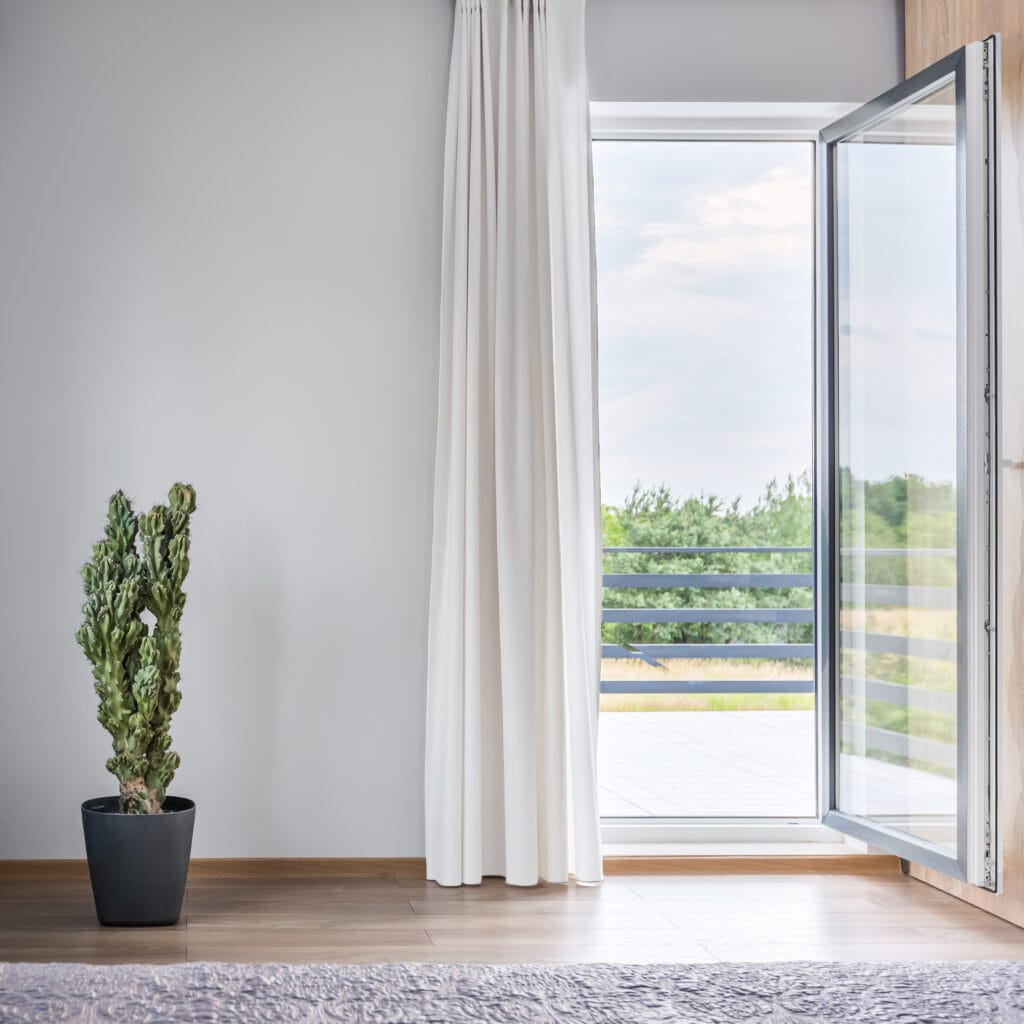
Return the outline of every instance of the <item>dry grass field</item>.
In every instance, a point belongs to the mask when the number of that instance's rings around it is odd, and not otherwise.
[[[635,659],[602,659],[602,678],[626,681],[707,680],[805,680],[812,677],[813,670],[810,662],[742,659],[663,659],[661,669]],[[756,710],[808,710],[814,707],[814,694],[602,694],[601,711],[719,711]]]
[[[662,659],[660,669],[637,659],[602,659],[602,678],[607,680],[663,682],[669,680],[806,680],[813,676],[813,666],[808,660],[722,659]],[[813,694],[604,694],[601,698],[601,711],[666,711],[811,710],[814,706]],[[842,625],[843,629],[940,640],[956,640],[956,614],[955,610],[908,608],[870,608],[843,612]],[[912,659],[901,655],[872,653],[864,656],[865,673],[871,678],[950,692],[955,689],[955,667],[952,663],[917,657]],[[886,725],[900,727],[895,721]]]

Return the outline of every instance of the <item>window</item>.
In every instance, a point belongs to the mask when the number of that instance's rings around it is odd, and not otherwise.
[[[597,138],[594,147],[599,309],[601,459],[606,585],[599,754],[602,814],[615,818],[807,818],[817,815],[813,656],[811,467],[813,427],[815,146],[807,140],[726,141],[715,139]]]
[[[997,438],[995,211],[995,39],[969,44],[822,131],[824,178],[830,224],[826,238],[827,330],[821,333],[819,484],[821,523],[819,673],[825,704],[824,822],[905,857],[990,889],[997,885],[994,788],[996,648],[992,641],[998,614],[993,566],[998,537],[995,473]]]
[[[668,819],[665,828],[696,819],[816,819],[825,825],[974,884],[994,888],[998,881],[995,786],[998,499],[992,466],[998,465],[996,173],[997,42],[993,39],[968,45],[854,111],[777,107],[609,105],[594,118],[605,564],[605,595],[599,776],[605,819]]]

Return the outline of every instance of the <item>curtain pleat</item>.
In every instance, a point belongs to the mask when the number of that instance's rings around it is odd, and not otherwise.
[[[446,131],[439,403],[428,665],[426,811],[428,876],[448,885],[479,882],[483,875],[501,875],[514,884],[602,878],[596,779],[596,744],[600,634],[600,524],[596,407],[596,333],[589,110],[583,44],[584,0],[460,0],[456,9]]]

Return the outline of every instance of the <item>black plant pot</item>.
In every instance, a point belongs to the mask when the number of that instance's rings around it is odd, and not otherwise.
[[[82,816],[87,856],[97,916],[102,925],[129,926],[171,925],[179,919],[186,883],[195,816],[195,803],[189,799],[168,796],[160,814],[121,814],[118,797],[106,797],[89,800],[82,804]]]

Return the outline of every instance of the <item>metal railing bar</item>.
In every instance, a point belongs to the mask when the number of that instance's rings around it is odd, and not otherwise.
[[[841,600],[846,603],[853,604],[936,609],[955,609],[957,605],[957,593],[955,588],[948,588],[916,586],[882,585],[846,583],[841,586]]]
[[[861,548],[848,547],[839,549],[842,556],[850,556],[861,555],[868,556],[901,557],[905,556],[916,557],[954,557],[958,554],[955,548]]]
[[[956,642],[935,639],[911,637],[883,633],[840,630],[840,649],[864,650],[870,653],[891,654],[952,662],[957,662],[958,646]]]
[[[813,553],[813,548],[809,546],[612,546],[603,548],[604,553],[611,554],[624,553],[671,554],[714,554],[745,553],[755,554],[782,553]],[[874,557],[955,557],[957,552],[952,548],[867,548],[845,547],[839,550],[843,556],[864,555]]]
[[[733,547],[711,546],[675,547],[606,547],[602,549],[606,554],[627,553],[663,554],[710,554],[749,553],[753,554],[784,553],[812,553],[813,547]]]
[[[841,732],[843,742],[855,746],[863,745],[893,754],[949,768],[955,768],[957,749],[955,745],[875,727],[862,727],[849,722],[843,722]]]
[[[601,680],[601,693],[620,694],[722,694],[761,693],[765,694],[786,693],[813,694],[815,690],[814,679],[801,680],[683,680],[667,681]]]
[[[694,659],[738,658],[751,659],[812,659],[814,652],[814,644],[784,643],[725,643],[635,644],[633,652],[615,643],[602,644],[602,658],[638,659],[638,652],[659,659],[671,658]]]
[[[812,624],[814,616],[813,609],[787,608],[783,609],[662,609],[604,608],[602,618],[603,622],[608,623],[782,623]]]
[[[916,709],[948,714],[956,714],[956,694],[945,691],[939,691],[920,686],[911,686],[885,681],[842,675],[841,680],[844,696],[855,696],[862,695],[866,699],[903,707],[912,706]]]
[[[637,573],[617,574],[604,574],[604,588],[710,589],[799,588],[812,586],[813,575],[809,573],[753,573],[733,574],[711,573],[677,574]]]

